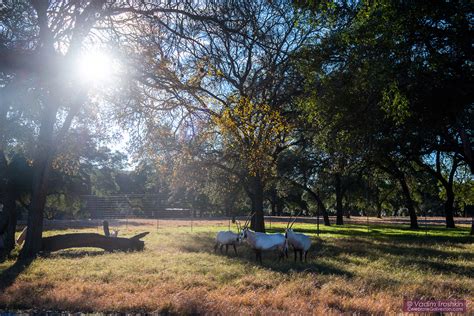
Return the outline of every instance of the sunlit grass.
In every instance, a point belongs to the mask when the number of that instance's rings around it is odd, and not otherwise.
[[[125,253],[106,253],[100,250],[88,249],[65,250],[38,258],[18,276],[15,282],[0,295],[0,309],[28,309],[77,311],[164,312],[189,313],[210,311],[226,313],[260,313],[296,312],[320,314],[346,312],[373,313],[390,313],[401,312],[403,298],[435,298],[440,299],[457,298],[470,300],[471,313],[474,288],[474,245],[466,227],[450,231],[440,227],[429,227],[426,237],[423,230],[415,232],[398,225],[372,226],[369,232],[364,225],[320,227],[322,232],[317,238],[314,224],[296,224],[295,229],[311,235],[314,240],[308,263],[293,262],[292,253],[290,259],[278,264],[276,254],[264,254],[264,265],[255,264],[254,255],[246,246],[239,246],[237,258],[229,248],[229,256],[213,252],[214,233],[225,228],[209,224],[209,226],[189,226],[157,228],[153,226],[120,227],[122,236],[130,236],[142,231],[152,231],[144,239],[147,247],[143,252]],[[45,232],[50,235],[74,232],[97,232],[96,228]],[[272,223],[272,231],[283,231],[284,223]],[[5,270],[15,262],[10,260],[0,264],[0,271]]]

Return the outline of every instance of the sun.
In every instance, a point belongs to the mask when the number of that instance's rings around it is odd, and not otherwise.
[[[111,55],[99,50],[89,50],[80,56],[77,63],[77,74],[81,83],[96,85],[103,85],[114,82],[114,77],[117,75],[119,66],[118,62]]]

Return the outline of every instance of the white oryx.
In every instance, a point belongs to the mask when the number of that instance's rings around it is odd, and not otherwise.
[[[277,250],[279,253],[279,260],[284,257],[287,250],[287,244],[285,236],[282,234],[269,234],[258,232],[251,231],[248,227],[250,220],[255,214],[254,212],[246,221],[243,228],[241,233],[242,237],[255,252],[256,254],[256,260],[262,263],[262,251],[268,251]]]
[[[241,229],[240,224],[237,220],[236,225],[239,233],[235,233],[231,231],[219,231],[216,236],[216,243],[214,247],[214,252],[216,252],[219,246],[222,253],[222,249],[224,245],[226,249],[226,254],[228,253],[228,249],[229,245],[232,245],[234,249],[235,254],[237,255],[236,245],[240,243],[241,243]]]
[[[311,241],[310,237],[304,234],[300,233],[295,233],[292,228],[292,227],[295,222],[297,217],[290,223],[291,219],[291,215],[285,230],[285,237],[289,245],[293,246],[295,262],[297,259],[297,251],[300,255],[300,261],[303,261],[302,257],[304,252],[304,261],[306,262],[308,252],[311,246]]]

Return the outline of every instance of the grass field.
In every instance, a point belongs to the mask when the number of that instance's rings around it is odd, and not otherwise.
[[[223,229],[212,222],[202,222],[191,231],[186,225],[171,227],[164,224],[157,230],[154,224],[120,227],[122,236],[130,236],[143,231],[152,232],[144,239],[146,248],[143,252],[127,253],[108,253],[92,249],[66,250],[40,257],[26,267],[19,269],[13,268],[13,259],[0,264],[0,271],[3,280],[10,278],[10,283],[4,283],[0,289],[0,310],[42,310],[95,312],[95,311],[197,313],[211,312],[230,313],[285,313],[320,314],[351,312],[363,314],[374,313],[401,313],[403,299],[467,299],[469,313],[474,313],[474,239],[466,226],[453,230],[448,230],[439,226],[430,226],[426,237],[424,230],[413,232],[399,225],[376,225],[369,229],[359,223],[342,227],[321,227],[322,233],[317,238],[314,224],[296,223],[295,230],[310,234],[313,238],[313,247],[307,263],[293,262],[293,257],[279,264],[274,253],[263,254],[263,266],[254,263],[254,255],[244,244],[238,248],[239,256],[213,253],[214,233]],[[46,235],[74,232],[97,232],[93,227],[84,229],[49,230]],[[272,231],[282,231],[284,223],[272,223]]]

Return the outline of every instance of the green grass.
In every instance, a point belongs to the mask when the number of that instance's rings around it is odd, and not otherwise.
[[[0,309],[16,310],[32,309],[92,312],[96,311],[193,313],[210,311],[225,313],[284,313],[293,312],[321,314],[346,312],[367,313],[401,313],[403,298],[465,299],[469,301],[468,307],[473,313],[474,273],[474,241],[466,227],[450,230],[440,227],[429,227],[427,235],[424,230],[414,231],[395,225],[371,226],[370,231],[363,225],[321,227],[321,234],[317,238],[314,224],[295,224],[295,230],[309,234],[313,239],[313,247],[307,263],[293,262],[293,257],[279,264],[274,253],[264,254],[263,266],[254,263],[254,254],[244,244],[238,248],[239,255],[213,253],[214,234],[224,227],[202,226],[194,227],[192,233],[189,227],[164,227],[157,231],[152,226],[121,229],[121,234],[129,236],[145,230],[153,231],[145,238],[146,248],[144,252],[126,253],[108,253],[93,249],[66,250],[42,256],[34,261],[16,277],[14,282],[0,293]],[[92,229],[46,231],[50,235],[72,232],[97,231]],[[0,264],[0,273],[4,274],[14,263],[13,259]],[[272,232],[282,230],[285,225],[272,223]]]

